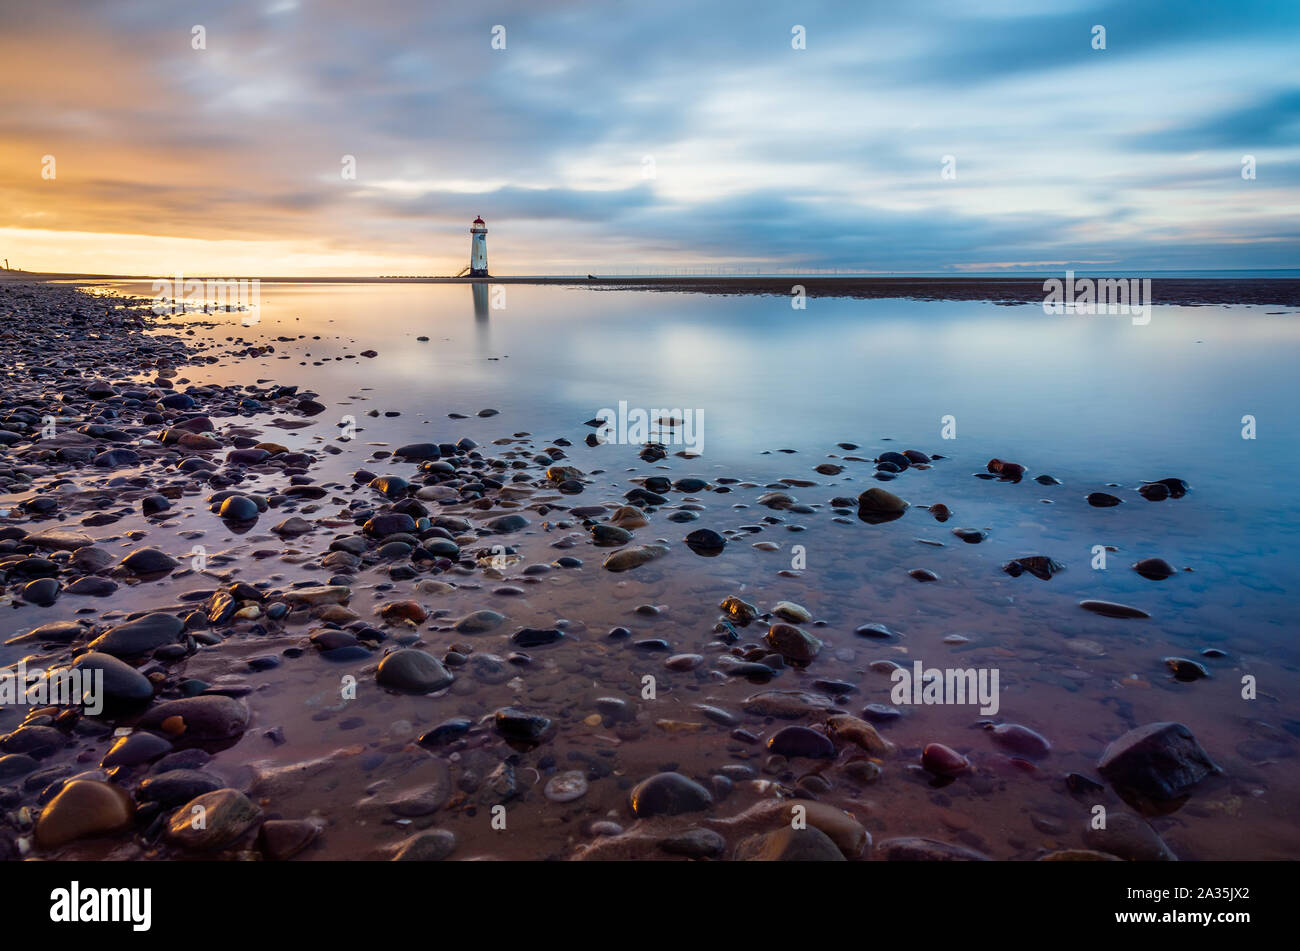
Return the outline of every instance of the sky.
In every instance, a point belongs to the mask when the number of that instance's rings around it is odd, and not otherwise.
[[[943,2],[713,2],[354,0],[0,0],[0,257],[25,270],[144,275],[451,275],[468,264],[470,221],[487,220],[489,267],[497,274],[564,274],[662,268],[966,273],[1300,267],[1300,1],[1094,0]]]

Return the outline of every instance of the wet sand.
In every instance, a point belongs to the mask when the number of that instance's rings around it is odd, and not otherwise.
[[[1254,858],[1293,858],[1300,846],[1290,815],[1300,718],[1286,688],[1292,658],[1233,626],[1244,602],[1273,594],[1204,589],[1184,570],[1150,585],[1184,585],[1196,612],[1174,617],[1112,617],[1081,609],[1081,599],[1124,600],[1079,564],[1045,579],[1004,570],[1010,559],[1054,551],[1005,551],[962,517],[992,493],[1059,540],[1042,500],[1076,514],[1094,512],[1078,487],[1039,482],[1051,460],[1026,460],[1023,475],[967,448],[958,459],[919,445],[904,470],[886,454],[913,447],[808,445],[788,454],[789,477],[775,482],[704,470],[691,458],[625,445],[589,445],[582,419],[543,435],[480,436],[495,414],[447,420],[420,446],[377,445],[339,431],[339,419],[309,392],[310,368],[240,386],[191,386],[205,371],[255,357],[299,355],[303,342],[261,334],[210,336],[121,300],[87,297],[66,286],[0,287],[6,371],[0,558],[10,609],[3,662],[57,667],[91,650],[114,654],[142,678],[118,671],[121,707],[100,718],[71,707],[4,707],[0,718],[6,852],[61,858],[714,858]],[[1132,729],[1160,721],[1184,722],[1221,774],[1185,765],[1188,801],[1169,811],[1131,805],[1097,769],[1106,747]],[[967,706],[901,706],[896,717],[867,705],[890,705],[890,664],[998,669],[1002,696],[998,716]],[[1175,538],[1197,519],[1198,491],[1148,502],[1142,470],[1108,473],[1120,514],[1155,505]],[[912,503],[886,518],[858,499],[879,487]],[[1123,537],[1120,572],[1149,553],[1138,529]],[[217,817],[202,836],[183,828],[196,797]],[[1246,707],[1235,685],[1245,671],[1259,674],[1262,699]],[[1175,679],[1166,657],[1202,664],[1209,679]],[[1087,829],[1097,803],[1119,816],[1108,837]],[[721,551],[685,543],[700,528],[722,536]],[[121,733],[138,747],[101,764]],[[793,544],[813,552],[815,571],[796,566]],[[819,834],[789,827],[798,804]],[[603,567],[610,557],[644,562],[621,572]],[[158,614],[143,633],[119,625]],[[1040,740],[992,726],[1021,724]],[[745,292],[787,294],[758,281]]]

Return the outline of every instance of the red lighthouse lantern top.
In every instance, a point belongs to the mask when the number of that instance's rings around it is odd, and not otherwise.
[[[485,223],[481,217],[476,217],[472,224],[471,231],[474,232],[485,232],[487,231]]]

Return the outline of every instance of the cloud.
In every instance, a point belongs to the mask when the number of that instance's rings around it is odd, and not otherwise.
[[[774,266],[946,271],[988,261],[1103,260],[1142,266],[1216,267],[1251,260],[1277,265],[1297,260],[1300,89],[1285,81],[1300,34],[1300,4],[1250,0],[1238,4],[1070,1],[1045,10],[1027,0],[997,0],[961,7],[933,0],[897,5],[698,3],[505,2],[486,8],[400,0],[231,3],[190,8],[159,0],[95,5],[51,0],[4,9],[0,24],[0,226],[114,235],[115,256],[146,272],[163,241],[261,243],[268,248],[302,247],[316,268],[338,270],[378,259],[425,273],[460,269],[468,220],[481,213],[490,223],[494,265],[504,273],[597,269],[604,263],[677,264],[760,261]],[[1258,177],[1242,180],[1239,158],[1256,153]],[[45,154],[59,161],[55,181],[40,177]],[[1106,50],[1091,46],[1093,26],[1106,27]],[[196,18],[205,29],[205,50],[190,43]],[[790,46],[795,24],[806,30],[807,49]],[[506,27],[506,49],[491,48],[496,25]],[[355,158],[356,179],[342,177],[343,156]],[[950,154],[958,177],[940,176]]]

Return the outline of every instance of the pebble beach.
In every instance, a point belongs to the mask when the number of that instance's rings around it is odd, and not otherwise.
[[[315,389],[314,331],[241,324],[239,313],[155,315],[150,299],[70,283],[0,282],[4,387],[0,392],[0,663],[51,678],[72,669],[96,676],[104,704],[8,702],[0,707],[0,856],[11,859],[214,860],[1132,860],[1293,858],[1300,846],[1288,817],[1299,776],[1300,712],[1289,690],[1295,658],[1252,621],[1279,619],[1286,592],[1263,581],[1204,585],[1197,557],[1208,514],[1230,506],[1156,453],[1094,470],[1086,485],[986,437],[905,442],[846,431],[843,439],[757,448],[753,468],[717,465],[668,439],[607,443],[598,418],[519,419],[502,407],[411,404],[373,408]],[[998,672],[996,712],[893,690],[913,667]],[[1090,570],[1086,531],[1052,525],[1055,511],[1076,520],[1108,519],[1106,573]],[[428,437],[407,443],[382,439],[382,422],[418,408],[428,416]],[[383,375],[388,348],[350,338],[336,357]],[[1000,535],[1032,522],[1040,542],[999,549]],[[969,519],[980,500],[996,497],[1005,525]],[[284,364],[237,383],[213,380],[276,359]],[[1090,823],[1098,804],[1112,817],[1104,830]]]

